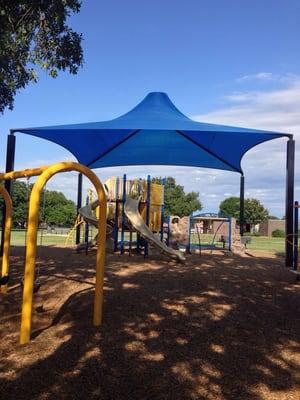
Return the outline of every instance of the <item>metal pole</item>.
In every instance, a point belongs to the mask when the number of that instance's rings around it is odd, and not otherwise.
[[[231,251],[232,234],[232,217],[229,217],[228,220],[228,231],[229,229],[228,234],[228,250]]]
[[[170,216],[168,216],[167,219],[167,234],[166,245],[169,246],[170,242]]]
[[[98,223],[98,233],[96,263],[96,280],[95,285],[94,308],[93,322],[95,326],[100,326],[102,321],[103,294],[104,276],[104,271],[106,243],[106,198],[104,189],[98,177],[88,168],[80,164],[72,162],[65,162],[52,165],[47,170],[43,172],[34,185],[31,194],[30,199],[28,221],[28,238],[26,250],[23,297],[21,320],[20,343],[23,344],[28,343],[30,339],[32,314],[34,280],[37,249],[37,239],[40,199],[44,186],[51,177],[59,172],[75,171],[83,173],[93,184],[97,192],[100,213]]]
[[[85,245],[85,254],[88,255],[88,250],[89,234],[89,225],[86,221],[85,223],[85,230],[84,235],[85,235],[84,239]],[[89,197],[87,194],[86,199],[86,207],[89,203]]]
[[[141,250],[141,238],[139,233],[137,231],[136,233],[136,250],[137,254],[140,254]],[[142,193],[143,193],[143,189],[141,189],[141,184],[143,184],[143,180],[142,182],[140,178],[139,183],[140,183],[138,186],[138,197],[139,199]],[[139,214],[141,211],[141,202],[139,202],[138,208]]]
[[[151,178],[149,174],[147,177],[147,188],[146,207],[146,225],[149,226],[150,218],[150,205],[151,187]],[[144,255],[145,257],[148,256],[149,249],[149,245],[147,241],[145,243],[144,251]]]
[[[118,249],[118,241],[119,223],[119,177],[116,178],[115,195],[115,215],[114,234],[114,251],[115,253]]]
[[[240,215],[239,219],[240,231],[240,235],[243,236],[244,232],[244,200],[245,202],[244,193],[244,185],[245,181],[244,179],[244,175],[242,174],[240,178]]]
[[[81,173],[79,173],[78,176],[78,180],[77,199],[77,214],[82,205],[82,185],[83,187],[82,181],[83,177]],[[79,224],[76,228],[76,244],[77,246],[80,242],[81,227]]]
[[[293,252],[294,248],[293,237],[293,216],[294,212],[293,208],[294,204],[294,174],[295,152],[295,142],[291,136],[287,143],[287,152],[286,175],[286,198],[285,231],[285,263],[286,267],[292,268],[293,264]]]
[[[9,172],[14,170],[15,152],[16,140],[14,133],[10,132],[10,133],[7,137],[7,141],[6,162],[6,167],[5,172]],[[4,203],[2,210],[2,228],[1,241],[0,254],[2,257],[3,253],[4,240],[5,224],[5,220],[6,210],[5,205]],[[10,180],[6,180],[4,186],[9,195],[11,195],[12,189],[12,181]]]
[[[125,210],[126,192],[126,174],[124,174],[123,177],[123,184],[122,203],[122,211],[121,230],[121,239],[120,250],[121,254],[124,254],[124,244],[125,226]]]
[[[298,267],[298,244],[299,236],[298,238],[299,232],[299,205],[298,201],[295,201],[294,220],[294,257],[293,270],[297,271]]]
[[[165,190],[166,178],[163,178],[162,182],[163,188],[162,202],[161,209],[161,213],[160,230],[160,239],[163,243],[164,233],[164,221],[165,203]]]
[[[188,243],[186,249],[187,254],[191,254],[191,233],[192,235],[191,231],[192,221],[192,217],[190,214],[189,218],[188,227]]]

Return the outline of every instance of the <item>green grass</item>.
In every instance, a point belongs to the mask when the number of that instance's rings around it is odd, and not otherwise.
[[[264,251],[277,252],[281,253],[284,252],[284,238],[276,238],[261,236],[251,236],[251,243],[247,245],[248,250]],[[68,235],[64,235],[54,234],[43,232],[42,235],[42,244],[47,246],[48,245],[59,245],[64,246],[67,236]],[[25,231],[12,231],[11,244],[17,246],[24,246],[25,240]],[[201,234],[201,244],[204,245],[211,244],[214,235],[208,234]],[[192,234],[191,243],[198,244],[198,238],[196,234]],[[38,246],[41,242],[41,230],[38,233]],[[218,236],[215,241],[215,243],[218,247],[222,247],[222,243],[218,243]],[[125,240],[129,240],[129,234],[125,232]],[[96,229],[93,229],[91,236],[96,233]],[[133,233],[133,240],[137,239],[135,233]],[[68,241],[69,245],[71,244],[71,241]]]
[[[42,244],[45,245],[64,245],[66,239],[65,235],[50,234],[43,231],[42,236]],[[12,231],[11,242],[12,245],[19,246],[24,246],[25,242],[25,231]],[[38,234],[38,245],[40,245],[41,241],[41,231],[39,231]]]
[[[285,245],[284,238],[276,238],[264,236],[251,236],[251,243],[247,245],[247,249],[251,250],[276,252],[283,253],[285,250]],[[211,234],[201,234],[200,237],[202,245],[212,244],[213,235]],[[198,239],[197,234],[193,234],[191,239],[191,243],[198,244]],[[216,240],[215,238],[215,243],[218,247],[222,247],[222,244],[218,242],[220,235],[217,235]]]
[[[281,253],[285,251],[285,239],[283,238],[277,238],[262,236],[252,236],[251,239],[251,243],[247,245],[247,248],[251,250],[268,251]]]

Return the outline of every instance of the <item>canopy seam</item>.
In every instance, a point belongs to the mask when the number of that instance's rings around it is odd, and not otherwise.
[[[242,171],[238,169],[228,162],[221,157],[217,155],[211,151],[201,144],[200,144],[188,136],[183,132],[179,130],[176,130],[176,132],[183,136],[190,141],[199,147],[203,150],[207,152],[211,155],[231,168],[235,171],[241,173]]]

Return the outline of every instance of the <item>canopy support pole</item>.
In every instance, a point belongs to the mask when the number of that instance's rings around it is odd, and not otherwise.
[[[78,180],[77,197],[77,214],[82,205],[82,173],[79,173],[78,176]],[[76,228],[76,244],[77,246],[80,242],[80,239],[81,227],[79,223]]]
[[[243,236],[244,232],[244,200],[245,202],[244,193],[244,185],[245,181],[243,173],[240,178],[240,215],[239,219],[240,231],[240,235]]]
[[[13,132],[11,130],[10,133],[7,137],[7,141],[6,162],[6,167],[5,171],[8,172],[13,171],[14,169],[15,154],[16,138]],[[3,254],[4,241],[5,223],[6,208],[4,204],[2,211],[2,225],[1,246],[0,251],[1,257]],[[12,181],[10,180],[6,180],[5,182],[5,186],[4,186],[9,195],[11,195],[12,187]]]
[[[294,175],[295,153],[295,142],[291,136],[287,143],[287,151],[286,174],[286,198],[285,227],[286,232],[285,239],[285,263],[286,267],[292,268],[293,264],[294,245],[293,234],[293,222],[294,214],[293,216],[294,194]]]

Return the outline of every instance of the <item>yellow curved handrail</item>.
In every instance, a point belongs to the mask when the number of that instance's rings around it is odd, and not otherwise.
[[[4,199],[5,205],[5,225],[3,246],[2,267],[1,277],[5,276],[9,274],[9,263],[10,241],[11,236],[12,218],[12,201],[11,197],[6,189],[2,186],[0,186],[0,193]],[[7,285],[3,285],[0,289],[1,293],[7,293]]]
[[[100,234],[98,236],[98,245],[96,259],[96,279],[94,305],[93,322],[95,326],[101,325],[102,319],[103,294],[104,276],[105,252],[106,228],[106,199],[104,189],[98,177],[86,166],[73,162],[62,162],[53,165],[44,170],[35,183],[32,189],[29,206],[27,242],[23,296],[20,337],[20,343],[23,344],[30,342],[32,313],[34,279],[34,275],[36,258],[37,238],[39,211],[40,200],[43,188],[49,179],[54,175],[60,172],[77,171],[89,178],[96,190],[100,207],[100,212],[98,224],[98,230]]]

